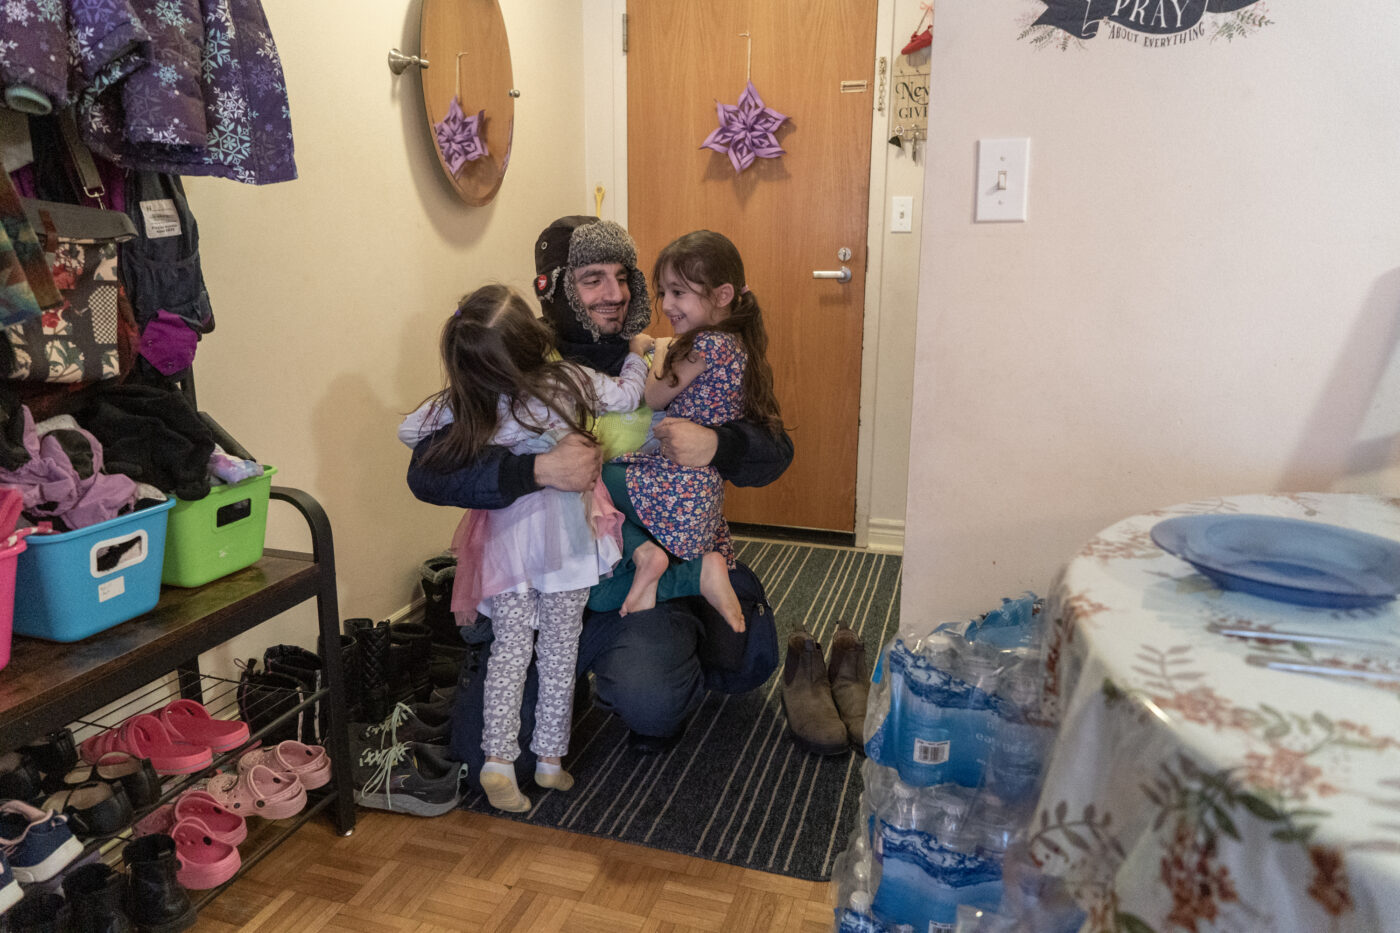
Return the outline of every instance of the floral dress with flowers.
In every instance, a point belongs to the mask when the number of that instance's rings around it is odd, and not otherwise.
[[[648,532],[667,552],[682,560],[691,560],[713,550],[722,553],[731,568],[734,564],[734,550],[728,526],[722,515],[723,481],[715,467],[683,467],[660,454],[636,453],[618,459],[627,463],[626,480],[629,499]],[[705,330],[694,341],[693,352],[704,355],[707,367],[673,399],[664,414],[711,427],[739,419],[743,414],[743,377],[748,357],[735,335]]]

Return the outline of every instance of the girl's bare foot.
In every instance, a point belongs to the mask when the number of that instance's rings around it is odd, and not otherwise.
[[[717,552],[709,552],[703,555],[700,583],[701,594],[712,607],[721,614],[733,631],[740,633],[745,632],[745,622],[741,606],[729,578],[727,563],[723,555]]]
[[[655,608],[658,581],[667,567],[669,562],[665,551],[657,544],[647,541],[637,547],[634,551],[632,557],[635,568],[633,582],[619,612],[620,617],[632,612]]]

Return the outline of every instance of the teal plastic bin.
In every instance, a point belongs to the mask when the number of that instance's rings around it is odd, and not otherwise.
[[[263,553],[272,475],[277,473],[276,467],[264,465],[264,474],[230,485],[214,485],[207,496],[198,500],[177,500],[170,517],[161,583],[178,587],[197,587],[251,565],[261,558]]]
[[[28,548],[18,555],[13,629],[15,633],[60,642],[78,641],[149,611],[158,604],[168,516],[175,504],[173,499],[72,532],[46,535],[32,534],[24,540]]]

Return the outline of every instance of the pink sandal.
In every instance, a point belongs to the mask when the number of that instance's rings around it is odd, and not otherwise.
[[[190,699],[181,699],[173,702],[161,709],[158,714],[160,720],[175,737],[187,742],[209,746],[213,751],[220,752],[235,748],[248,741],[249,727],[243,722],[213,718],[202,704]]]
[[[157,774],[184,774],[196,772],[212,764],[212,754],[209,745],[193,744],[173,737],[159,719],[149,714],[141,714],[128,719],[116,727],[84,740],[79,749],[81,757],[90,764],[98,764],[105,753],[115,751],[125,752],[136,757],[149,759]]]
[[[271,748],[258,748],[244,754],[238,759],[237,768],[240,773],[250,770],[255,766],[264,766],[280,774],[294,775],[307,790],[314,789],[326,785],[331,780],[331,767],[329,758],[323,746],[307,745],[294,740],[286,740]]]
[[[203,890],[219,886],[234,876],[242,863],[237,848],[216,838],[207,826],[197,818],[187,818],[176,823],[170,834],[176,845],[176,856],[179,862],[176,878],[186,889]]]

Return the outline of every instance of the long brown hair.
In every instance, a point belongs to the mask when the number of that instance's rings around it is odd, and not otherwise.
[[[576,365],[558,360],[551,330],[533,315],[523,296],[504,285],[494,284],[482,287],[461,299],[454,314],[445,322],[440,339],[441,353],[448,385],[431,398],[434,405],[451,411],[452,425],[425,454],[424,464],[447,463],[457,465],[473,461],[488,444],[499,426],[498,399],[508,397],[512,418],[542,433],[545,427],[531,422],[526,406],[537,399],[565,421],[571,429],[591,437],[589,423],[598,403],[595,393]]]
[[[664,248],[656,259],[652,279],[660,293],[662,276],[668,272],[675,274],[706,300],[713,301],[715,292],[724,284],[732,285],[734,295],[727,318],[717,324],[696,328],[675,338],[663,367],[661,378],[669,378],[675,386],[674,361],[689,356],[697,334],[708,330],[736,335],[747,354],[743,383],[743,416],[776,435],[783,430],[779,404],[775,395],[772,369],[766,358],[768,340],[758,299],[746,284],[743,264],[737,248],[727,237],[712,231],[700,230],[683,235]],[[659,311],[663,297],[658,294],[655,301]]]

